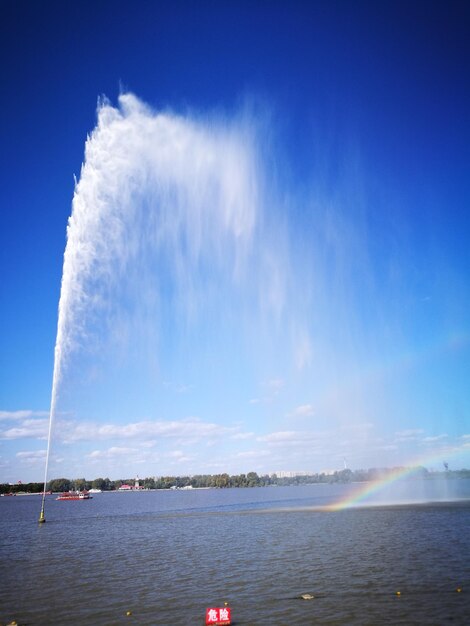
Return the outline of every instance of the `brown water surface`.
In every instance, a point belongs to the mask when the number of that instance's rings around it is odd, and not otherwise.
[[[46,525],[37,525],[41,498],[34,496],[0,498],[0,624],[15,620],[21,625],[181,625],[204,624],[205,607],[231,605],[234,625],[289,625],[300,624],[357,625],[469,624],[470,611],[470,481],[460,480],[451,487],[460,500],[417,504],[407,502],[393,506],[372,506],[336,512],[323,512],[322,507],[345,494],[352,487],[340,485],[317,485],[298,487],[96,494],[91,501],[56,502],[52,495],[46,502]],[[301,593],[314,595],[313,600],[300,600]]]

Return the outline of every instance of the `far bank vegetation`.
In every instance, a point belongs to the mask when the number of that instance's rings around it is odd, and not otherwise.
[[[139,480],[141,488],[152,490],[159,489],[202,488],[245,488],[265,486],[291,486],[311,484],[322,484],[364,482],[368,482],[384,478],[387,474],[396,472],[400,468],[374,469],[365,470],[351,470],[347,469],[330,473],[319,473],[297,475],[293,476],[259,475],[255,472],[250,472],[246,474],[230,475],[226,473],[212,475],[204,474],[189,476],[172,476],[150,477]],[[90,481],[83,478],[74,479],[62,478],[56,478],[49,481],[46,489],[53,492],[64,492],[72,490],[80,490],[99,489],[103,491],[116,491],[124,484],[134,485],[135,478],[112,480],[108,478],[96,478]],[[430,472],[424,467],[415,468],[409,479],[420,478],[432,479],[445,477],[449,479],[470,478],[470,469],[466,469],[441,472]],[[0,484],[0,494],[35,493],[42,493],[44,483],[8,484]]]

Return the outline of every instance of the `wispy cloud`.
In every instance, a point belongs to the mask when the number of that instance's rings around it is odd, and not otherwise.
[[[313,406],[309,404],[298,405],[294,410],[287,414],[287,417],[293,417],[291,418],[302,417],[309,417],[313,416],[315,412]]]
[[[175,463],[186,463],[191,461],[194,460],[194,456],[189,455],[181,450],[175,450],[168,452],[165,456],[169,459],[173,461]]]
[[[43,465],[46,455],[46,450],[28,451],[23,451],[16,453],[16,458],[22,463],[29,465]]]
[[[0,411],[0,420],[12,420],[10,421],[18,420],[22,420],[30,418],[45,417],[50,416],[48,411],[22,410],[18,410],[16,411]]]
[[[173,439],[183,445],[196,445],[200,442],[215,442],[226,437],[248,438],[251,434],[241,432],[239,426],[230,427],[192,417],[177,421],[149,420],[122,424],[93,422],[88,420],[82,422],[61,417],[55,420],[53,432],[54,440],[58,443],[72,444],[78,442],[113,441],[138,441],[140,447],[149,448],[154,447],[158,441]],[[30,418],[31,412],[23,412],[17,411],[15,415],[15,425],[0,429],[0,440],[17,440],[24,439],[43,440],[47,439],[49,420],[42,417]]]
[[[134,455],[138,453],[138,449],[129,447],[121,447],[116,446],[108,448],[107,450],[95,450],[91,452],[88,456],[91,460],[112,460],[123,457],[127,458]]]
[[[0,439],[12,440],[29,438],[34,439],[47,439],[49,420],[41,418],[35,419],[31,419],[22,419],[20,425],[10,428],[0,429]]]
[[[448,435],[446,434],[440,434],[442,435],[424,437],[421,441],[425,444],[429,444],[434,443],[448,439]]]
[[[256,441],[261,445],[260,449],[268,452],[267,458],[273,463],[277,462],[286,467],[290,465],[293,467],[301,461],[303,466],[311,470],[320,466],[342,468],[345,457],[349,465],[355,468],[387,465],[391,466],[405,463],[410,459],[409,450],[410,436],[413,445],[432,447],[432,453],[436,454],[448,452],[454,454],[470,445],[470,441],[461,437],[457,445],[451,444],[449,435],[429,436],[425,438],[423,429],[409,429],[400,435],[402,439],[393,436],[389,438],[373,435],[370,424],[366,423],[361,425],[353,424],[348,428],[325,430],[284,430],[276,431],[257,437]]]
[[[279,432],[274,432],[267,435],[258,437],[258,441],[263,442],[276,444],[279,443],[293,442],[297,441],[302,438],[302,433],[295,431],[277,431]]]
[[[404,429],[406,430],[399,431],[395,433],[395,441],[400,442],[405,442],[409,441],[410,442],[415,441],[422,438],[424,431],[423,429]]]
[[[240,432],[234,434],[229,437],[233,440],[246,440],[251,439],[256,435],[252,432]]]
[[[198,441],[202,439],[216,439],[234,433],[236,429],[219,425],[215,423],[205,422],[196,418],[190,418],[180,421],[149,421],[134,422],[122,425],[116,424],[81,423],[69,424],[66,434],[62,434],[62,440],[67,443],[79,441],[88,441],[122,439],[146,439],[150,438],[161,439],[174,438],[180,440]]]

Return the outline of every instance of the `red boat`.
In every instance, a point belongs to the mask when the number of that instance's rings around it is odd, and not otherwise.
[[[83,492],[75,491],[71,491],[60,494],[56,499],[57,500],[85,500],[93,498],[91,497],[87,491],[81,491]]]

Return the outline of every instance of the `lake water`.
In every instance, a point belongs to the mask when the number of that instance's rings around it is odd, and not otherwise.
[[[352,625],[470,624],[470,480],[449,480],[440,492],[446,502],[439,500],[431,481],[413,481],[405,487],[389,487],[388,497],[399,493],[399,505],[361,507],[328,513],[320,508],[346,495],[355,486],[337,485],[245,489],[103,493],[88,501],[59,502],[51,495],[46,500],[46,524],[38,525],[40,496],[0,498],[0,625],[15,619],[19,625],[201,625],[205,623],[205,608],[230,603],[233,625],[284,625],[307,624]],[[406,492],[436,501],[414,505]],[[306,592],[315,596],[312,600],[299,599]]]

